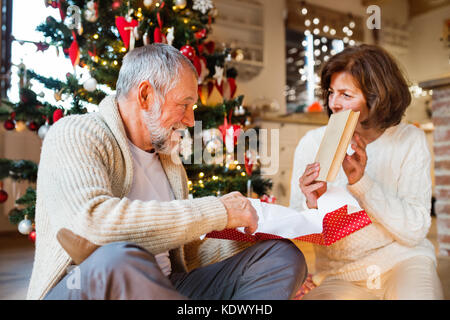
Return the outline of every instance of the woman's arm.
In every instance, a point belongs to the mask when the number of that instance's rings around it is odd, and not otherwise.
[[[421,242],[427,235],[431,222],[430,212],[431,202],[431,186],[430,165],[431,159],[424,134],[421,132],[418,134],[408,138],[407,142],[408,146],[404,145],[397,151],[404,150],[408,153],[404,157],[401,167],[400,177],[397,184],[397,194],[393,194],[389,192],[378,182],[371,177],[365,172],[363,177],[357,182],[352,185],[348,185],[347,188],[359,201],[361,206],[365,209],[367,213],[385,227],[397,241],[405,245],[414,246]]]

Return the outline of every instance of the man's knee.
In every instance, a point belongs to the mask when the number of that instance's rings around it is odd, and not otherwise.
[[[121,272],[135,260],[141,258],[156,263],[155,256],[143,248],[133,243],[125,242],[115,242],[104,245],[98,249],[84,262],[101,272]]]
[[[290,265],[293,270],[294,274],[298,275],[298,279],[303,283],[307,276],[307,266],[305,257],[303,253],[295,244],[290,241],[279,241],[281,246],[283,247],[283,255],[284,261]]]
[[[273,250],[275,250],[279,256],[280,262],[286,265],[292,266],[292,268],[296,269],[298,273],[304,273],[306,276],[307,271],[306,260],[301,250],[294,244],[288,240],[271,240],[275,242],[273,245]]]
[[[261,243],[260,250],[269,250],[271,258],[271,263],[275,263],[283,267],[283,269],[291,274],[297,279],[296,283],[297,281],[303,283],[307,276],[307,267],[306,260],[303,254],[299,248],[295,244],[288,240],[268,240]]]

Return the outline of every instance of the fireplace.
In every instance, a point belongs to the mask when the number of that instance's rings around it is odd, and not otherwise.
[[[450,256],[450,77],[446,77],[420,83],[419,86],[424,89],[433,90],[432,99],[432,119],[434,126],[434,144],[435,190],[435,212],[437,220],[437,230],[439,255],[446,256]]]

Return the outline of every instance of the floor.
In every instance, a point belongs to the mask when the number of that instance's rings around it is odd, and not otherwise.
[[[17,232],[6,235],[0,235],[0,300],[12,300],[25,298],[33,261],[34,250],[34,246],[28,239]],[[444,295],[447,300],[450,300],[450,257],[438,257],[438,271],[444,290]],[[310,273],[314,273],[315,265],[313,248],[311,244],[305,243],[301,245],[302,251],[305,255]],[[436,247],[436,224],[434,218],[433,223],[428,237]]]

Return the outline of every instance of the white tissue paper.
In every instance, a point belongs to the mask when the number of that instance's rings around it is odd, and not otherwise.
[[[318,200],[318,209],[310,209],[302,211],[297,211],[293,209],[279,205],[262,202],[258,199],[253,199],[249,198],[249,200],[256,211],[259,219],[257,229],[254,233],[263,233],[275,235],[288,239],[292,239],[307,235],[322,233],[323,229],[323,220],[326,214],[336,210],[346,205],[348,206],[348,214],[362,210],[357,201],[347,190],[341,187],[328,185],[327,190]],[[245,234],[244,227],[236,229]],[[202,239],[207,235],[204,235],[200,237]]]

